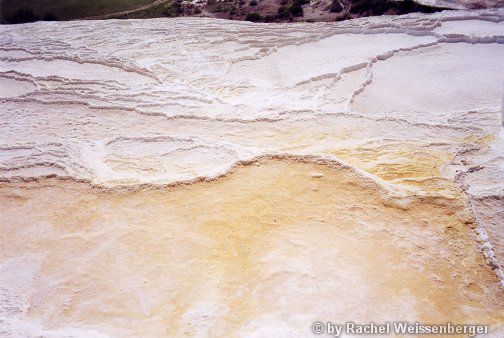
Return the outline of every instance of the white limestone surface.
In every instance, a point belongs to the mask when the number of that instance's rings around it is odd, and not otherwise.
[[[256,24],[203,18],[42,22],[0,27],[0,181],[6,188],[1,197],[6,199],[0,219],[6,234],[1,240],[16,244],[12,223],[16,228],[36,224],[53,232],[56,224],[32,221],[36,217],[25,212],[46,212],[39,204],[27,210],[23,199],[23,186],[60,178],[109,192],[138,189],[162,189],[181,184],[209,181],[265,159],[292,160],[347,168],[356,182],[368,182],[386,200],[386,206],[363,213],[359,198],[349,207],[360,229],[375,229],[379,214],[372,221],[363,216],[390,207],[407,209],[416,203],[449,208],[451,201],[463,201],[461,209],[450,213],[458,222],[468,217],[474,220],[475,245],[498,284],[504,281],[504,144],[502,136],[502,101],[504,96],[504,10],[445,12],[431,15],[411,14],[405,16],[363,18],[339,23]],[[53,336],[164,335],[160,316],[149,316],[153,296],[134,295],[143,314],[118,315],[106,323],[87,312],[99,305],[106,307],[108,289],[100,289],[97,304],[81,303],[76,311],[71,298],[55,298],[53,308],[29,310],[33,300],[65,276],[40,282],[36,273],[44,260],[38,255],[11,246],[1,256],[3,322],[11,334]],[[291,244],[277,243],[277,237],[267,239],[271,251],[258,259],[265,277],[254,292],[270,296],[278,266],[291,266],[292,274],[277,282],[285,286],[285,297],[265,315],[239,309],[244,322],[228,328],[236,335],[268,336],[267,332],[303,337],[306,322],[316,319],[301,313],[288,317],[289,303],[307,311],[315,311],[301,300],[289,302],[295,289],[311,290],[307,277],[323,268],[303,258],[319,255],[316,251],[299,258],[305,265],[296,265],[295,247],[307,243],[292,229],[283,234]],[[238,293],[214,299],[180,300],[183,283],[174,277],[172,289],[162,289],[177,311],[182,311],[170,335],[226,334],[220,321],[236,308],[225,302]],[[357,314],[359,298],[373,295],[373,287],[364,284],[352,289],[361,278],[372,278],[343,260],[327,273],[327,280],[340,276],[339,287],[349,286],[345,294],[354,296],[344,309],[324,302],[327,312]],[[156,211],[166,216],[162,205],[146,196],[139,199],[161,208],[150,210],[144,203],[128,205],[128,210],[108,219],[104,210],[100,217],[83,216],[89,224],[109,226],[85,236],[93,238],[103,231],[121,231],[94,242],[107,244],[111,238],[120,238],[125,224],[135,224],[136,210],[143,210],[146,221]],[[390,243],[403,248],[435,246],[424,227],[419,240],[409,228]],[[392,301],[383,294],[398,314],[416,306],[406,295]],[[289,206],[289,184],[284,193],[265,187],[277,199],[270,203]],[[494,293],[482,291],[469,282],[467,271],[458,275],[466,281],[464,287],[484,298]],[[238,200],[236,186],[223,195],[209,193],[214,202],[234,196]],[[127,274],[140,284],[141,276],[132,277],[135,271],[154,276],[154,270],[143,271],[140,263]],[[355,250],[351,240],[363,232],[344,234],[345,249]],[[133,254],[127,254],[126,246],[113,246],[125,263]],[[179,243],[188,252],[176,253],[182,261],[197,252]],[[196,232],[203,244],[220,236]],[[391,319],[367,311],[362,320]],[[318,285],[322,293],[331,298],[331,283]],[[250,193],[252,206],[256,198],[270,201],[260,191]],[[312,199],[322,202],[335,196],[315,193]],[[152,332],[133,320],[152,320]],[[218,288],[220,279],[205,281],[205,288]],[[316,179],[325,175],[310,166],[310,179]],[[399,227],[401,216],[390,215],[390,224]],[[72,214],[60,215],[52,204],[61,225]],[[304,222],[299,231],[307,236],[311,231]],[[185,216],[169,221],[186,226]],[[270,214],[250,209],[255,218]],[[201,206],[201,210],[218,210],[218,205]],[[445,251],[429,251],[432,257],[442,256]],[[253,172],[243,176],[257,178],[265,174]],[[56,200],[63,203],[66,195],[54,194]],[[189,210],[198,206],[186,205],[174,210]],[[472,216],[459,216],[467,206]],[[51,312],[70,304],[67,312]],[[242,238],[234,232],[221,238]],[[235,247],[222,246],[239,257]],[[86,313],[86,322],[79,322],[79,313]],[[408,218],[415,225],[416,209]],[[331,208],[320,210],[321,215],[329,215]],[[129,310],[130,303],[114,303]],[[106,275],[124,272],[97,271]],[[240,218],[235,224],[251,224]],[[87,266],[80,256],[74,261]],[[75,204],[82,209],[89,201]],[[355,257],[355,264],[368,264]],[[492,299],[502,302],[502,293]],[[319,260],[328,256],[321,250]],[[295,177],[301,169],[291,169]],[[111,202],[110,208],[122,207]]]

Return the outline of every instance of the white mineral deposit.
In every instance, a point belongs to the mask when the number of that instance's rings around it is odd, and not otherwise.
[[[488,337],[504,337],[504,133],[502,124],[504,87],[504,9],[491,9],[363,18],[334,23],[255,23],[204,18],[46,22],[0,26],[0,337],[311,337],[313,322],[370,322],[473,323],[489,325]]]

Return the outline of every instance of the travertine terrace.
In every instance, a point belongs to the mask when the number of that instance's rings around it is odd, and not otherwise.
[[[211,336],[216,337],[287,337],[310,336],[313,321],[355,322],[416,321],[427,323],[482,323],[490,325],[493,338],[504,335],[504,135],[502,122],[504,83],[504,10],[488,10],[359,19],[338,23],[296,24],[260,24],[196,18],[39,23],[0,27],[0,336],[115,337]]]

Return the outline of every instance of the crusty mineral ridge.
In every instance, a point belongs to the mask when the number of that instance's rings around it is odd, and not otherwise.
[[[358,19],[341,23],[293,24],[258,24],[194,18],[114,21],[50,22],[0,27],[0,336],[89,337],[161,337],[165,336],[262,337],[310,336],[313,321],[353,322],[418,321],[425,323],[480,323],[490,325],[494,338],[504,335],[504,280],[501,267],[504,263],[504,137],[502,122],[504,70],[504,10]]]

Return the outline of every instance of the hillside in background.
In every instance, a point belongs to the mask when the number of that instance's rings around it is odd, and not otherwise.
[[[22,23],[43,20],[48,21],[82,19],[113,19],[170,17],[191,16],[198,16],[237,20],[244,20],[257,22],[328,21],[338,21],[361,17],[383,15],[398,15],[416,12],[423,13],[432,13],[449,9],[472,9],[495,8],[504,6],[504,0],[481,0],[477,1],[459,0],[454,1],[442,0],[292,0],[140,0],[93,0],[84,2],[75,0],[25,0],[21,1],[13,0],[0,0],[1,8],[1,21],[5,24]]]
[[[15,23],[19,21],[54,20],[68,20],[95,16],[114,13],[122,11],[135,9],[152,3],[155,0],[86,0],[88,1],[75,0],[0,0],[2,21],[8,23]]]

